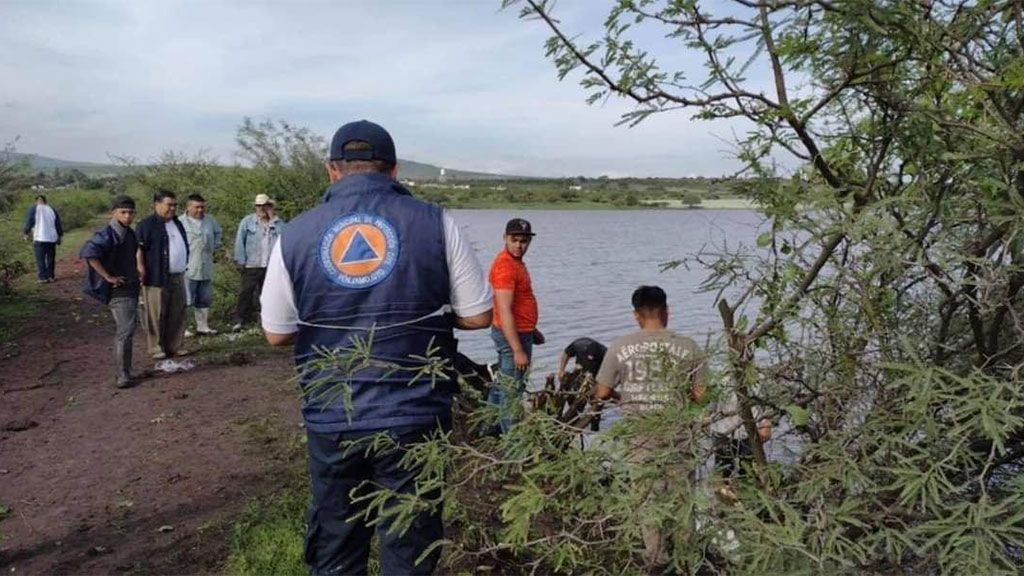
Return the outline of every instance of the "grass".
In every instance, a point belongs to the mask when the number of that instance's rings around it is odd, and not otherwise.
[[[309,501],[309,490],[296,487],[284,491],[268,499],[250,503],[242,518],[234,523],[230,538],[230,552],[225,568],[226,573],[236,575],[303,575],[308,573],[303,554],[306,506]]]

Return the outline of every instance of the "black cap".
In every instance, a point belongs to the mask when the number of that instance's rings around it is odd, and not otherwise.
[[[113,200],[111,206],[112,211],[113,210],[126,208],[135,210],[136,206],[134,199],[126,195],[122,194],[116,196]]]
[[[348,123],[339,128],[333,137],[330,149],[330,160],[334,161],[347,160],[379,160],[391,164],[397,164],[394,142],[388,132],[378,124],[365,120]],[[352,141],[364,141],[370,145],[370,149],[356,150],[344,150],[345,145]]]
[[[527,220],[520,218],[515,218],[508,221],[506,225],[505,234],[508,235],[518,235],[535,236],[536,234],[532,232],[531,224]]]

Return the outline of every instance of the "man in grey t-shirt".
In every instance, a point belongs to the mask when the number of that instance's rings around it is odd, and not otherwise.
[[[618,399],[626,417],[657,409],[671,402],[678,383],[687,385],[689,397],[700,399],[705,388],[706,366],[704,355],[693,340],[667,330],[668,316],[667,296],[661,288],[654,286],[641,286],[632,294],[633,314],[641,330],[615,339],[606,353],[596,379],[595,395],[602,400],[614,397]],[[653,479],[638,471],[645,465],[650,465],[651,451],[658,449],[650,443],[643,441],[630,448],[629,462],[638,468],[635,491],[648,496],[641,506],[646,509],[656,509],[659,497],[669,491],[675,472],[665,471],[660,478]],[[644,546],[644,562],[648,571],[659,572],[670,563],[668,536],[654,512],[650,512],[648,522],[641,527]]]
[[[657,286],[641,286],[633,294],[634,317],[642,330],[616,338],[607,352],[597,375],[595,394],[600,399],[615,397],[619,400],[624,414],[634,414],[659,408],[670,400],[671,387],[670,381],[681,378],[689,380],[691,397],[698,398],[703,392],[706,369],[704,355],[693,340],[667,330],[668,308],[665,292]]]

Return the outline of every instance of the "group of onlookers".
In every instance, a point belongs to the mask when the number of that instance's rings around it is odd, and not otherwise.
[[[213,301],[214,253],[222,247],[222,228],[214,217],[206,213],[206,199],[198,193],[187,196],[184,217],[177,217],[178,199],[174,192],[160,188],[153,194],[153,212],[132,228],[137,207],[131,197],[120,195],[113,200],[110,223],[87,240],[79,255],[89,264],[86,292],[109,306],[117,326],[115,338],[115,384],[122,388],[132,385],[132,341],[136,322],[139,317],[147,335],[148,353],[155,360],[188,355],[184,342],[187,337],[218,334],[210,324],[210,311]],[[252,318],[253,300],[259,296],[271,249],[277,241],[283,221],[276,215],[276,204],[265,194],[258,194],[255,203],[255,212],[242,219],[237,230],[234,259],[241,269],[241,287],[232,330],[240,330]],[[42,197],[29,215],[33,224],[26,223],[26,236],[33,227],[36,231],[37,254],[47,256],[39,258],[40,282],[53,279],[53,248],[45,246],[57,230],[55,242],[60,242],[60,224],[55,212]],[[187,311],[190,306],[194,310],[195,330],[187,330]]]

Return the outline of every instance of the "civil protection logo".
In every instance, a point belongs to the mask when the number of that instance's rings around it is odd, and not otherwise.
[[[400,246],[398,235],[393,225],[384,218],[367,213],[353,212],[344,215],[332,223],[321,236],[318,255],[321,268],[333,282],[345,288],[366,288],[376,285],[388,277],[395,267],[399,256]]]

